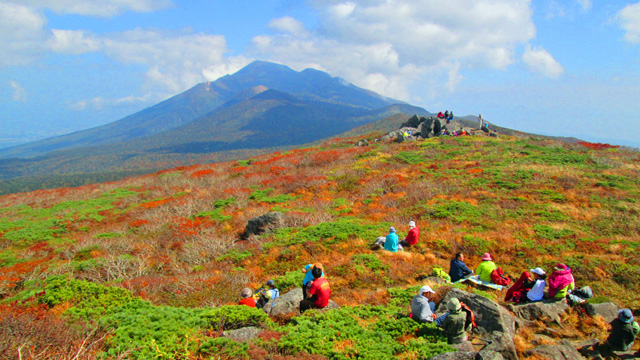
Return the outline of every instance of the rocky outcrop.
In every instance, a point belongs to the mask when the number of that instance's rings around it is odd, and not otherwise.
[[[285,215],[280,212],[271,212],[264,215],[253,218],[249,220],[246,226],[245,231],[243,236],[245,239],[252,235],[259,235],[285,226]]]
[[[617,317],[619,308],[618,305],[612,302],[604,302],[606,303],[592,304],[588,303],[584,306],[586,311],[589,315],[594,316],[598,315],[603,317],[607,323],[611,322]]]
[[[472,294],[456,288],[452,288],[442,300],[437,310],[439,314],[446,312],[446,304],[450,298],[455,297],[468,306],[475,314],[478,334],[478,337],[489,343],[483,350],[499,352],[506,360],[514,360],[518,359],[514,343],[514,338],[516,327],[516,318],[504,308],[493,301],[479,295]]]
[[[573,344],[566,340],[564,340],[559,343],[561,344],[553,345],[545,345],[539,346],[533,349],[534,350],[527,351],[526,356],[532,356],[537,355],[537,356],[545,359],[564,360],[583,360],[585,359],[578,351],[573,345]]]
[[[270,316],[279,316],[292,313],[299,313],[299,308],[300,302],[303,298],[302,288],[295,288],[275,299],[269,300],[262,309]],[[332,300],[329,300],[329,304],[323,310],[327,310],[339,308],[339,305]]]
[[[505,360],[501,353],[493,351],[487,351],[483,350],[478,352],[472,351],[462,351],[443,353],[429,358],[429,360]]]
[[[555,302],[536,302],[517,305],[509,305],[509,309],[518,317],[528,321],[541,320],[548,324],[553,324],[561,325],[561,320],[560,315],[566,312],[570,307],[565,301],[557,301]]]
[[[235,330],[223,331],[223,336],[239,342],[246,342],[253,339],[258,337],[264,330],[260,328],[256,327],[246,327]]]

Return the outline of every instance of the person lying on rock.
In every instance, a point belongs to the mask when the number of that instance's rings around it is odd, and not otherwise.
[[[492,260],[492,256],[488,253],[484,253],[481,258],[482,262],[476,269],[475,271],[481,280],[488,283],[492,282],[491,275],[497,268],[496,264]]]
[[[407,235],[404,239],[400,241],[400,245],[404,248],[407,248],[416,245],[418,241],[419,233],[419,229],[414,221],[410,221],[408,225],[410,226],[410,229]]]
[[[331,294],[330,286],[327,280],[323,276],[322,278],[323,273],[321,269],[315,266],[311,271],[311,272],[314,279],[308,291],[309,297],[303,299],[300,303],[300,312],[302,313],[309,309],[322,309],[328,305]]]
[[[459,344],[469,340],[466,331],[466,321],[467,315],[462,309],[462,305],[458,299],[454,297],[447,302],[446,306],[449,311],[444,318],[441,325],[440,325],[448,339],[448,344]]]
[[[473,271],[468,268],[464,262],[465,258],[464,254],[462,252],[458,252],[450,264],[450,269],[449,273],[451,280],[451,282],[455,282],[473,274]]]
[[[640,325],[636,322],[630,309],[620,309],[617,318],[611,322],[611,331],[609,336],[604,343],[597,344],[593,347],[604,356],[609,356],[614,351],[629,351],[633,345],[635,339],[640,331]]]
[[[255,308],[256,306],[256,300],[252,297],[253,293],[251,289],[249,288],[243,288],[241,292],[242,299],[239,301],[239,305],[244,305]]]

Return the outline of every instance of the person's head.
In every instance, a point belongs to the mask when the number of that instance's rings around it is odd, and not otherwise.
[[[313,267],[316,268],[320,269],[322,273],[323,271],[324,273],[324,268],[322,264],[318,262],[317,262],[313,264]]]
[[[416,227],[416,223],[414,221],[410,221],[408,225],[412,228],[415,227]]]
[[[538,268],[532,269],[530,271],[534,276],[536,278],[544,278],[546,273],[545,272],[544,270],[539,267]]]
[[[319,279],[322,275],[323,271],[319,268],[315,267],[312,270],[312,274],[314,279]]]
[[[456,312],[460,310],[461,308],[461,304],[460,302],[456,297],[452,298],[447,302],[446,306],[449,311]]]
[[[419,294],[423,296],[428,298],[430,295],[431,294],[435,294],[435,291],[430,287],[425,285],[419,290]]]
[[[271,288],[275,288],[275,284],[274,280],[271,279],[267,281],[266,284],[267,286]]]
[[[391,233],[395,233],[396,231],[395,227],[390,227],[389,232]]]
[[[241,292],[241,296],[244,298],[248,298],[252,296],[252,290],[249,288],[243,288]]]
[[[568,269],[567,265],[560,263],[559,263],[554,267],[555,271],[564,271]]]
[[[455,257],[457,260],[464,261],[465,257],[464,254],[465,253],[460,252],[456,253]]]
[[[481,256],[481,260],[484,261],[492,261],[492,258],[490,254],[489,253],[485,253]]]
[[[626,323],[632,323],[634,319],[633,314],[630,309],[622,309],[618,311],[618,319],[623,322]]]

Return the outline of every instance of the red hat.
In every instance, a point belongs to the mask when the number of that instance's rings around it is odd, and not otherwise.
[[[568,269],[567,265],[560,263],[558,263],[555,268],[555,270],[560,271],[566,270]]]
[[[492,259],[491,255],[488,253],[484,253],[481,258],[481,260],[486,261],[491,261]]]

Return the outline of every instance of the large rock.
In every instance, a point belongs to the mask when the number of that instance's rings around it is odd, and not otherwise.
[[[504,360],[504,357],[500,353],[493,351],[489,351],[483,350],[479,352],[471,351],[462,351],[443,353],[429,358],[429,360]]]
[[[253,218],[248,221],[244,234],[244,238],[247,238],[251,235],[259,235],[285,226],[285,215],[280,212],[271,212],[264,215]]]
[[[239,342],[246,342],[255,338],[259,336],[263,331],[263,329],[256,327],[246,327],[235,330],[227,331],[223,331],[223,336]]]
[[[418,118],[418,116],[416,115],[411,116],[406,122],[401,125],[401,127],[409,127],[416,128],[423,122],[425,118],[424,117]]]
[[[525,353],[529,356],[536,355],[545,359],[564,360],[583,360],[585,359],[569,341],[563,340],[560,344],[556,345],[545,345],[539,346]]]
[[[443,126],[444,129],[446,130],[447,134],[452,134],[462,130],[463,127],[462,126],[458,121],[453,120],[448,123],[447,124],[445,120],[445,124]]]
[[[299,308],[300,302],[303,298],[302,288],[295,288],[290,291],[273,300],[269,300],[262,309],[270,316],[278,316],[293,313],[299,313]],[[327,310],[339,308],[339,305],[332,300],[329,300],[329,304],[323,310]]]
[[[598,315],[603,317],[607,323],[613,321],[618,315],[619,308],[618,305],[612,302],[604,302],[606,303],[593,304],[589,304],[589,303],[585,305],[585,309],[588,314],[592,316]]]
[[[452,288],[442,300],[437,310],[437,314],[446,312],[446,303],[453,297],[455,297],[465,304],[475,313],[478,330],[481,339],[491,342],[484,349],[488,351],[495,351],[501,353],[505,360],[515,360],[518,358],[513,340],[516,328],[516,318],[504,308],[493,301],[479,295],[472,294],[456,288]]]
[[[560,315],[566,312],[570,307],[565,301],[557,301],[555,302],[536,302],[517,305],[510,305],[509,308],[516,316],[522,319],[530,321],[538,320],[542,320],[547,324],[554,323],[560,325],[561,321]]]

